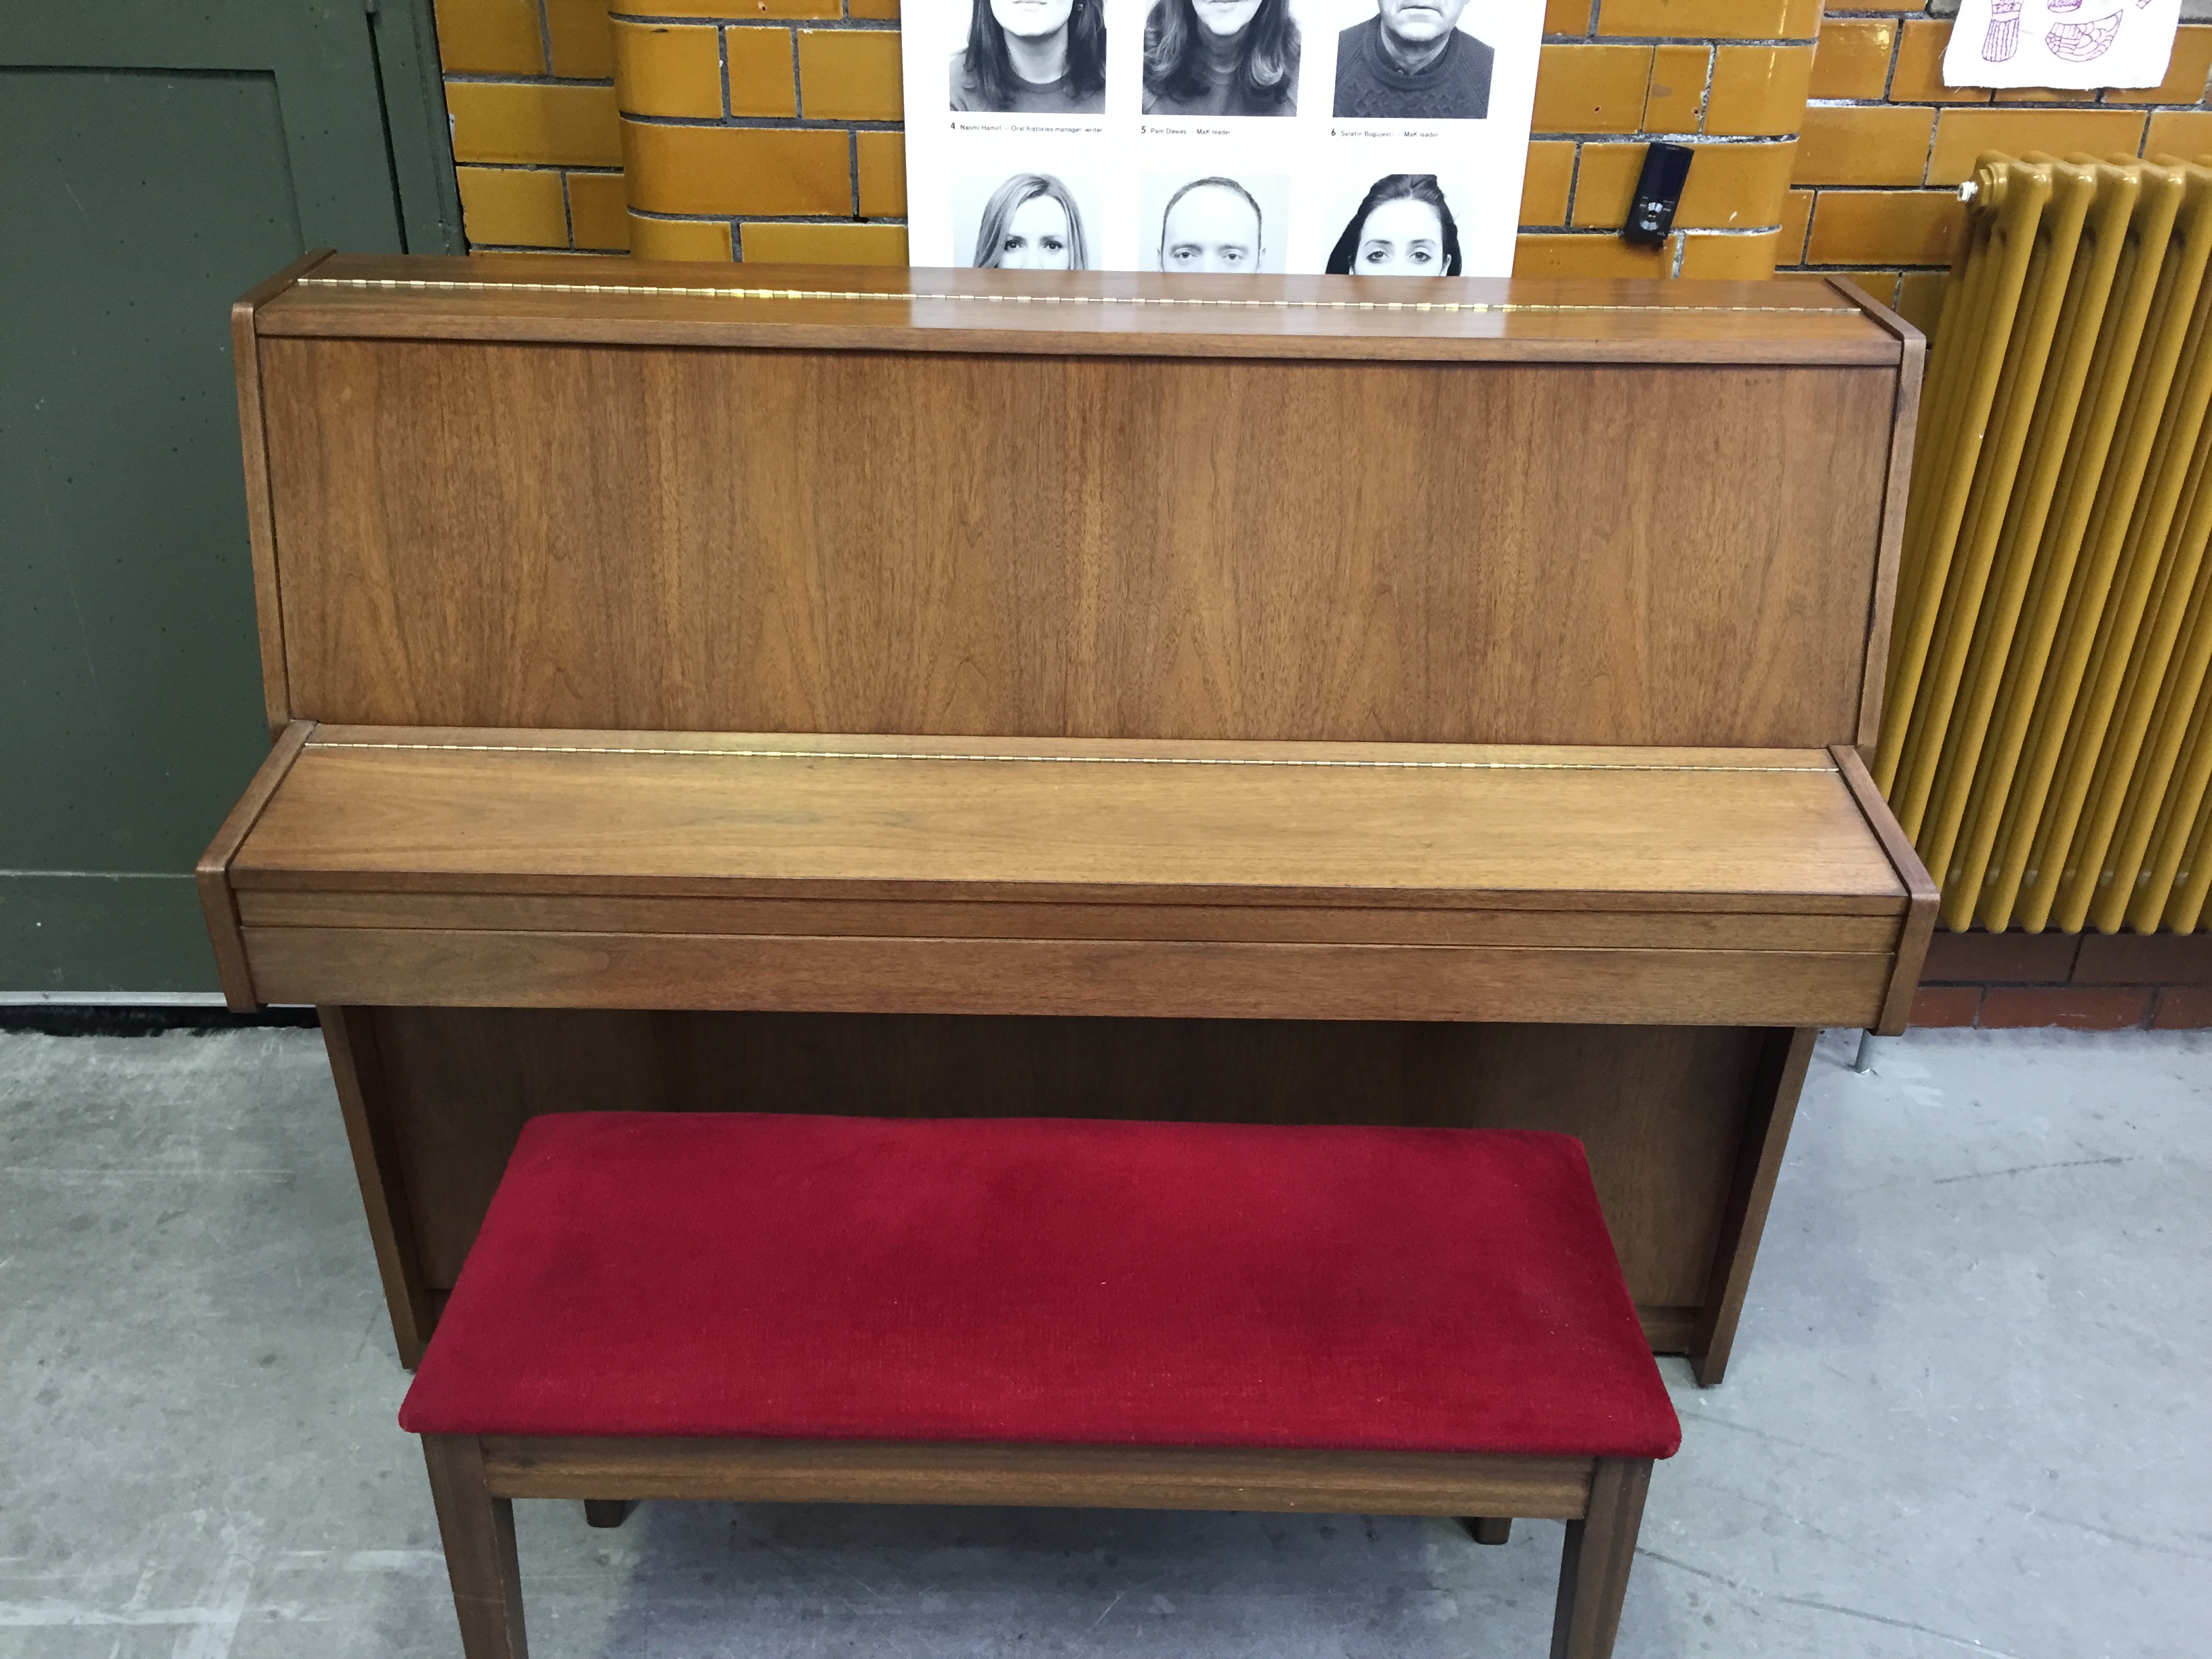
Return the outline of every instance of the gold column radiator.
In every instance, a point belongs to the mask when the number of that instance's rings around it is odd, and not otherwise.
[[[1973,178],[1967,233],[1947,284],[1921,409],[1875,777],[1944,894],[1940,919],[1950,928],[2190,931],[2200,925],[2212,867],[2212,721],[2204,691],[2212,653],[2212,487],[2205,487],[2212,400],[2212,169],[2169,160],[2107,161],[1984,155]]]

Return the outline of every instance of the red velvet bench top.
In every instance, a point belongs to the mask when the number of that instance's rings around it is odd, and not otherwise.
[[[539,1116],[526,1126],[400,1413],[408,1431],[453,1435],[766,1437],[1382,1449],[1666,1458],[1680,1433],[1618,1267],[1577,1140],[1541,1133],[1037,1120],[896,1120],[763,1115],[603,1113]]]

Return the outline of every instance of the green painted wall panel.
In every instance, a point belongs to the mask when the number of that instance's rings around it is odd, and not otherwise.
[[[215,990],[215,973],[196,889],[186,874],[0,874],[0,988],[15,991],[152,993]]]
[[[211,990],[216,981],[189,877],[190,866],[266,750],[227,313],[236,295],[317,244],[362,251],[459,252],[458,210],[426,0],[47,0],[0,10],[0,990]]]

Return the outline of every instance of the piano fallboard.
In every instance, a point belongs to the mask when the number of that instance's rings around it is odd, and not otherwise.
[[[233,1002],[1781,1025],[1878,1025],[1897,999],[1900,951],[1917,963],[1922,884],[1887,845],[1854,757],[1830,750],[933,738],[339,726],[296,723],[202,867]]]

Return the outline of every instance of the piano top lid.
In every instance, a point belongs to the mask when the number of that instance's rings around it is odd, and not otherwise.
[[[1525,362],[1896,365],[1911,330],[1888,313],[1863,307],[1822,279],[1781,278],[1759,282],[1242,276],[673,263],[605,256],[480,256],[465,258],[336,254],[321,260],[254,310],[260,335],[862,350]]]

